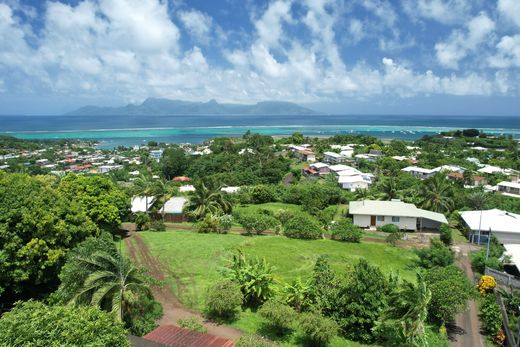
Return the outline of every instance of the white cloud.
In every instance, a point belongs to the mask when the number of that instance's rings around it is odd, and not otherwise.
[[[516,0],[499,0],[498,2],[498,6],[497,6],[500,13],[517,26],[520,27],[520,1]]]
[[[490,65],[497,68],[516,68],[520,67],[520,34],[518,35],[510,36],[506,36],[502,37],[496,48],[497,51],[495,55],[489,58]]]
[[[283,24],[292,22],[291,9],[291,1],[277,0],[270,4],[262,16],[254,24],[257,31],[259,41],[268,48],[279,48],[280,41],[283,37]]]
[[[405,0],[403,3],[404,10],[412,19],[424,18],[434,20],[444,24],[459,24],[465,20],[469,16],[471,9],[471,3],[467,0]]]
[[[459,61],[463,59],[471,52],[476,50],[485,41],[495,28],[495,24],[485,13],[481,13],[477,16],[472,18],[466,25],[466,31],[457,30],[453,31],[447,41],[437,43],[435,47],[437,59],[440,64],[448,68],[457,69],[459,64]]]
[[[199,42],[204,44],[208,44],[211,33],[211,30],[213,25],[213,21],[211,17],[199,11],[195,10],[191,10],[187,11],[180,11],[178,15],[181,21],[188,32],[193,38]]]

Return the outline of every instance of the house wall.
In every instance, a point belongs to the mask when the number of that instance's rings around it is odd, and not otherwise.
[[[434,229],[439,229],[441,223],[431,220],[423,218],[422,223],[423,228]]]
[[[363,189],[367,189],[369,185],[367,182],[356,182],[352,183],[345,183],[341,184],[341,186],[342,188],[347,190],[354,191],[359,188]]]
[[[400,217],[400,222],[392,222],[392,216],[384,216],[384,221],[378,221],[376,216],[376,226],[382,226],[388,224],[395,224],[401,229],[416,231],[417,219],[414,217]],[[370,227],[371,215],[353,215],[353,224],[361,227],[366,228]]]

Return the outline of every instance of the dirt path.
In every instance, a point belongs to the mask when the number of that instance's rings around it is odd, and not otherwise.
[[[450,327],[450,336],[451,345],[457,347],[485,347],[485,338],[481,333],[481,328],[478,313],[479,313],[477,304],[475,300],[471,300],[468,305],[468,310],[456,316],[455,326]],[[469,252],[472,250],[474,246],[466,243],[462,244],[458,244],[454,247],[458,254],[457,265],[465,272],[472,283],[474,279],[474,274],[472,270],[469,258]]]
[[[241,331],[237,329],[223,325],[219,325],[207,320],[199,313],[184,307],[174,295],[170,285],[164,284],[165,285],[152,287],[152,291],[155,299],[162,304],[164,313],[163,317],[157,322],[160,325],[170,324],[177,325],[177,320],[194,317],[203,322],[209,334],[215,335],[229,339],[236,339],[242,335]],[[128,236],[125,240],[125,244],[128,250],[129,255],[134,262],[147,269],[151,276],[160,281],[164,281],[167,277],[160,263],[150,252],[148,248],[138,233],[128,226]],[[172,276],[177,283],[181,291],[183,286],[180,280],[174,273],[168,272],[168,276]]]

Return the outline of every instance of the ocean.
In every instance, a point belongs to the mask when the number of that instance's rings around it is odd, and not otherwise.
[[[26,139],[85,139],[99,141],[99,148],[113,148],[119,146],[129,146],[146,143],[151,140],[168,143],[200,143],[209,138],[221,136],[239,137],[248,130],[266,135],[279,136],[289,135],[298,130],[307,136],[332,136],[338,134],[365,134],[387,139],[417,139],[425,135],[453,129],[477,128],[489,133],[511,135],[516,138],[520,138],[520,117],[504,116],[445,116],[367,115],[275,116],[226,116],[216,115],[214,116],[0,116],[0,133]]]

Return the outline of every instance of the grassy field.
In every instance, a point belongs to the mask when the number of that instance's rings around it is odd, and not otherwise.
[[[236,206],[233,208],[238,212],[242,211],[247,212],[254,212],[262,210],[268,210],[274,213],[282,209],[292,212],[303,212],[301,205],[290,204],[277,202],[270,202],[272,203],[255,204]]]
[[[282,285],[298,277],[307,278],[311,276],[313,266],[318,256],[326,255],[333,268],[339,273],[345,273],[348,268],[362,257],[381,268],[384,273],[397,272],[405,279],[415,280],[415,273],[411,266],[416,256],[412,251],[379,243],[364,242],[360,244],[351,244],[328,240],[309,241],[288,239],[281,236],[260,236],[250,237],[238,235],[199,234],[185,231],[170,231],[166,232],[139,232],[153,255],[158,259],[171,274],[175,273],[176,280],[170,275],[168,279],[175,293],[186,306],[199,310],[203,309],[205,292],[209,285],[223,278],[220,271],[225,266],[231,254],[240,248],[248,256],[265,257],[269,263],[275,267],[275,277],[278,285]],[[246,332],[256,332],[263,318],[256,313],[247,311],[241,313],[240,318],[232,324]],[[337,338],[332,346],[360,346],[351,342]],[[289,346],[294,345],[294,335],[285,344]]]

